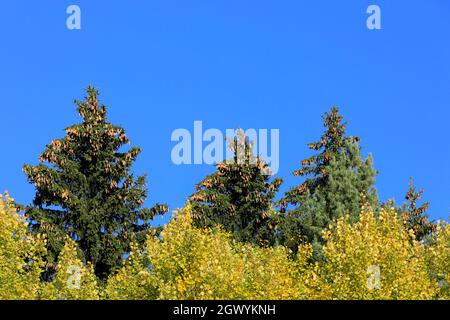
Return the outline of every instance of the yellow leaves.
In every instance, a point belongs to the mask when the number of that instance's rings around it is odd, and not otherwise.
[[[55,280],[47,286],[46,291],[52,291],[53,297],[54,299],[75,300],[98,300],[100,295],[98,284],[91,264],[84,265],[77,255],[77,250],[75,242],[69,238],[66,238],[66,242],[64,247],[58,258],[57,270]]]
[[[105,299],[121,300],[125,299],[127,300],[156,299],[158,296],[158,292],[157,281],[154,275],[150,271],[146,260],[146,255],[140,250],[136,244],[132,244],[132,250],[128,258],[123,267],[115,274],[109,277],[105,290]]]
[[[153,273],[157,280],[161,299],[291,299],[301,296],[305,296],[306,289],[301,277],[307,270],[305,259],[310,257],[311,251],[306,249],[299,258],[299,262],[295,262],[289,259],[289,252],[283,248],[261,248],[234,242],[230,236],[221,230],[213,231],[206,229],[198,229],[192,226],[191,208],[187,206],[183,211],[177,213],[176,217],[165,228],[160,238],[148,236],[147,245],[147,251],[151,264]],[[297,267],[297,263],[303,267],[301,273]]]
[[[437,235],[432,246],[428,248],[425,252],[427,263],[428,272],[434,280],[438,282],[438,288],[437,298],[446,300],[450,299],[450,225],[447,223],[439,222],[437,228]]]
[[[40,280],[41,268],[43,264],[42,258],[45,254],[45,240],[40,238],[35,238],[29,235],[27,224],[23,216],[19,215],[12,204],[12,199],[8,196],[4,197],[0,195],[0,299],[37,299],[39,295]]]
[[[128,258],[122,267],[102,285],[98,283],[91,264],[85,264],[78,256],[76,243],[68,238],[58,259],[55,280],[49,283],[40,280],[44,264],[46,235],[30,235],[25,217],[17,213],[10,198],[0,196],[0,299],[247,299],[450,299],[450,225],[443,223],[439,224],[435,239],[428,245],[414,241],[414,233],[404,228],[401,218],[391,209],[382,210],[377,217],[369,208],[364,208],[358,222],[350,224],[347,217],[340,219],[324,232],[324,261],[316,264],[310,261],[313,249],[308,243],[300,246],[295,258],[285,247],[265,248],[235,242],[231,236],[219,228],[215,231],[195,228],[192,224],[192,211],[189,205],[177,213],[158,238],[153,234],[148,234],[145,249],[133,244]]]
[[[424,257],[421,245],[413,240],[409,232],[403,228],[402,222],[393,209],[383,209],[377,219],[369,209],[362,213],[359,222],[352,224],[347,223],[345,218],[339,220],[324,236],[327,241],[324,250],[326,261],[320,268],[321,275],[331,289],[329,298],[338,299],[429,299],[433,297],[436,291],[436,284],[428,276]],[[379,270],[379,274],[371,274],[370,270]],[[377,284],[376,288],[369,286],[374,280]]]

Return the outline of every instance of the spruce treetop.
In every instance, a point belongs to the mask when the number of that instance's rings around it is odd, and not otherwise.
[[[425,202],[419,206],[418,203],[421,199],[424,191],[423,189],[417,190],[413,183],[412,178],[410,177],[408,190],[404,198],[408,201],[404,205],[400,210],[406,228],[413,231],[417,240],[421,241],[422,240],[433,233],[437,227],[433,222],[429,221],[427,213],[429,206],[429,202]]]
[[[30,183],[36,186],[36,194],[32,206],[28,206],[26,211],[31,220],[34,231],[49,234],[49,251],[54,254],[49,261],[49,269],[54,268],[53,264],[64,244],[64,236],[68,235],[77,242],[86,260],[92,262],[98,276],[105,277],[117,266],[121,263],[122,255],[128,251],[130,240],[143,241],[146,230],[150,228],[150,221],[156,215],[167,211],[166,206],[158,204],[152,208],[141,208],[147,196],[145,175],[136,177],[130,172],[132,164],[141,152],[140,148],[132,147],[127,151],[122,151],[123,147],[130,142],[123,128],[113,125],[107,121],[107,108],[99,104],[97,91],[90,86],[84,101],[75,101],[82,122],[66,128],[66,137],[53,140],[46,148],[39,158],[40,164],[36,166],[25,165],[23,169]]]
[[[288,194],[288,200],[295,202],[296,196],[303,196],[308,190],[311,194],[315,188],[325,185],[329,173],[327,170],[332,162],[339,155],[347,151],[347,146],[353,143],[357,143],[361,140],[357,137],[345,136],[347,123],[343,121],[343,117],[339,112],[338,107],[332,107],[331,112],[326,112],[322,117],[324,126],[326,130],[322,135],[320,141],[318,141],[308,144],[309,149],[321,152],[301,161],[301,168],[292,172],[295,177],[306,177],[305,181],[299,186],[291,190]]]
[[[273,207],[273,200],[282,182],[282,179],[273,179],[268,175],[269,167],[260,157],[253,154],[253,142],[249,141],[242,130],[238,130],[238,134],[235,138],[228,141],[228,146],[232,152],[233,157],[216,165],[216,171],[196,185],[196,193],[191,196],[190,200],[192,204],[193,218],[196,225],[204,227],[214,227],[219,224],[241,241],[262,244],[273,243],[275,238],[276,213]]]
[[[346,135],[346,124],[337,107],[333,107],[330,112],[323,115],[323,123],[325,130],[319,141],[308,144],[310,149],[317,153],[301,161],[301,168],[293,172],[294,176],[304,178],[300,185],[293,187],[286,192],[285,198],[281,199],[279,203],[282,213],[288,213],[283,217],[282,230],[282,242],[293,250],[303,241],[312,242],[316,253],[323,243],[322,232],[334,220],[348,214],[350,217],[349,221],[357,221],[362,206],[368,203],[375,209],[378,205],[378,198],[374,187],[376,172],[372,166],[372,159],[370,155],[364,160],[361,154],[359,144],[359,138]]]

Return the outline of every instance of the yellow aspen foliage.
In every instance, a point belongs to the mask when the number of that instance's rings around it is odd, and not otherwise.
[[[277,300],[300,299],[308,299],[311,294],[309,287],[313,285],[314,276],[312,268],[304,268],[307,264],[307,260],[311,257],[312,251],[311,246],[300,247],[297,261],[289,259],[291,252],[287,249],[283,247],[269,248],[261,248],[249,245],[243,245],[238,251],[236,257],[244,263],[244,271],[242,274],[244,289],[244,294],[243,298],[251,300]]]
[[[98,300],[100,297],[100,289],[93,268],[91,264],[84,265],[77,255],[77,248],[75,242],[67,237],[65,245],[59,256],[56,272],[55,280],[47,285],[44,289],[45,297],[60,300]]]
[[[261,248],[247,244],[236,243],[230,235],[221,230],[200,229],[193,226],[190,212],[191,208],[187,206],[183,211],[178,212],[177,216],[166,226],[160,237],[149,236],[147,242],[147,248],[152,270],[158,280],[161,299],[293,299],[301,296],[307,291],[299,280],[296,262],[289,260],[289,252],[283,248]],[[300,287],[305,292],[299,292]]]
[[[149,236],[147,240],[147,248],[152,270],[157,277],[161,299],[230,299],[243,297],[242,276],[244,264],[235,257],[233,249],[229,244],[230,236],[220,230],[213,233],[210,229],[197,229],[192,226],[192,220],[188,209],[183,212],[179,212],[175,219],[166,226],[160,237]]]
[[[295,287],[297,291],[296,299],[307,300],[326,300],[331,298],[331,291],[330,286],[327,285],[322,277],[320,277],[320,266],[318,262],[311,263],[311,259],[313,255],[313,248],[311,244],[302,244],[298,249],[295,260],[294,260],[296,268],[296,281]]]
[[[427,274],[424,247],[414,239],[414,234],[403,227],[402,222],[393,209],[382,209],[377,219],[370,208],[364,208],[359,221],[353,224],[347,223],[347,217],[341,218],[324,233],[326,243],[324,250],[326,261],[321,266],[320,271],[325,283],[329,286],[330,299],[431,299],[437,292],[437,283],[430,279]]]
[[[436,238],[433,244],[427,249],[427,258],[430,277],[438,281],[439,291],[436,298],[441,299],[450,300],[450,225],[447,223],[440,222],[437,229]]]
[[[46,282],[41,279],[46,253],[46,236],[34,236],[30,233],[26,218],[18,213],[10,196],[0,196],[0,299],[41,299],[78,300],[101,299],[121,300],[186,299],[191,300],[214,299],[226,300],[333,299],[450,299],[450,224],[440,222],[430,242],[418,242],[412,230],[405,229],[402,219],[392,208],[384,209],[376,216],[369,207],[363,208],[358,222],[349,223],[347,216],[334,222],[324,233],[323,261],[311,263],[313,250],[311,244],[304,244],[299,247],[294,259],[290,250],[281,246],[268,248],[238,242],[228,233],[218,227],[214,230],[194,227],[190,205],[179,211],[158,236],[149,233],[144,249],[133,243],[129,256],[121,267],[102,285],[97,279],[90,263],[85,264],[78,257],[76,243],[68,237],[58,260],[55,277],[52,282]]]
[[[4,196],[0,195],[0,300],[9,299],[38,299],[40,291],[40,276],[42,271],[43,261],[42,257],[45,255],[45,239],[42,237],[33,237],[28,232],[28,225],[24,216],[18,214],[17,210],[12,204],[12,200],[8,195]]]
[[[136,244],[132,244],[132,250],[128,258],[123,267],[115,274],[109,277],[105,291],[105,298],[112,300],[153,300],[158,298],[159,294],[156,277],[151,271],[149,267],[148,260],[145,253],[140,250]]]

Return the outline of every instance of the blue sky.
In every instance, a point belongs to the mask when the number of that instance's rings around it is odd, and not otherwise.
[[[280,169],[278,175],[286,179],[283,190],[301,181],[290,174],[299,167],[299,161],[311,154],[305,144],[317,139],[322,131],[320,115],[337,104],[349,123],[349,133],[361,137],[364,154],[372,153],[378,171],[377,186],[381,200],[394,198],[401,203],[406,192],[409,176],[413,176],[416,185],[425,189],[424,199],[431,201],[430,213],[433,218],[448,218],[450,211],[450,136],[448,125],[450,114],[450,3],[446,0],[397,1],[325,1],[203,0],[125,1],[49,0],[31,1],[16,0],[0,2],[0,38],[2,42],[0,53],[0,128],[3,144],[0,160],[0,190],[8,190],[20,203],[30,203],[35,192],[20,169],[24,163],[36,164],[40,153],[51,139],[62,137],[64,128],[79,121],[72,100],[83,98],[85,86],[92,84],[100,90],[102,102],[109,106],[110,121],[125,128],[134,145],[142,146],[143,152],[134,167],[136,173],[149,173],[149,205],[157,201],[168,203],[172,209],[182,206],[186,197],[192,193],[194,185],[214,169],[207,165],[175,166],[171,160],[171,132],[178,128],[192,129],[194,120],[202,120],[204,128],[280,128]],[[66,26],[66,8],[73,3],[81,7],[81,30],[68,30]],[[382,30],[368,30],[366,9],[371,3],[381,7]]]

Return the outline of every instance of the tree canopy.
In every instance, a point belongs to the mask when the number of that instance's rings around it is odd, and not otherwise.
[[[351,136],[346,136],[346,125],[337,107],[333,107],[330,113],[323,114],[323,123],[325,131],[318,142],[310,143],[309,148],[317,153],[308,158],[301,161],[301,168],[292,173],[297,177],[303,177],[304,181],[299,185],[291,188],[280,202],[283,212],[287,212],[282,227],[283,243],[294,249],[300,243],[304,241],[311,242],[317,251],[323,243],[322,232],[333,221],[348,214],[350,221],[354,222],[358,220],[361,207],[367,203],[371,204],[375,209],[378,205],[378,197],[374,186],[376,173],[372,166],[372,158],[370,154],[365,160],[362,156],[359,145],[359,138]]]
[[[122,147],[130,142],[123,128],[113,125],[107,121],[107,108],[98,102],[98,92],[92,87],[88,87],[85,101],[75,101],[82,122],[66,128],[66,137],[53,140],[39,158],[40,164],[36,166],[25,165],[23,169],[29,180],[36,188],[36,194],[32,205],[26,208],[26,212],[31,220],[33,231],[47,234],[49,254],[47,267],[49,271],[54,270],[56,258],[63,248],[66,234],[78,244],[85,260],[93,264],[96,275],[105,279],[114,268],[120,265],[123,255],[129,251],[131,241],[143,242],[153,216],[167,212],[166,206],[158,204],[151,208],[142,208],[147,196],[145,176],[134,176],[129,170],[141,151],[139,147],[133,147],[124,152]]]
[[[229,147],[233,155],[233,159],[228,159],[216,165],[216,171],[197,184],[195,193],[189,198],[192,204],[194,220],[197,226],[213,228],[217,225],[221,225],[225,230],[230,232],[240,241],[262,244],[274,244],[276,235],[277,214],[273,207],[274,198],[282,182],[280,178],[273,179],[268,165],[260,157],[253,154],[253,142],[249,141],[242,130],[238,130],[237,136],[229,141]]]

